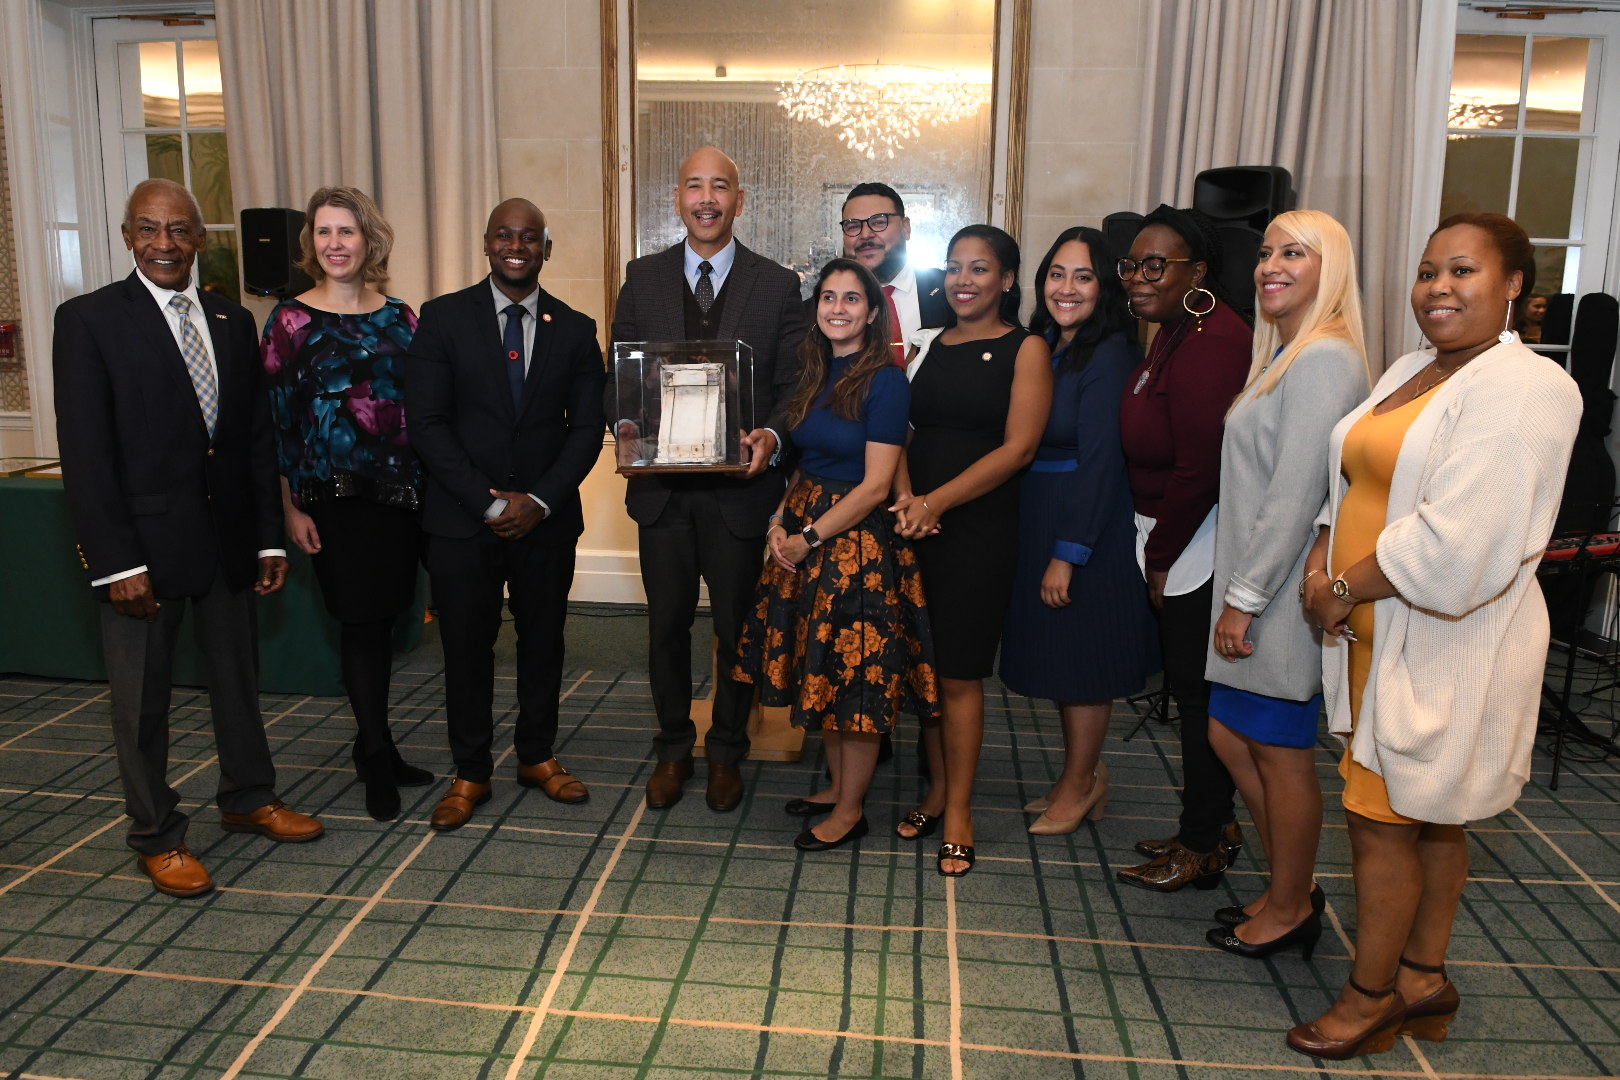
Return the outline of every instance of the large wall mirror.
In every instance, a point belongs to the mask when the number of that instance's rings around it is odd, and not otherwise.
[[[621,181],[607,190],[607,284],[611,309],[625,259],[664,249],[684,237],[672,196],[679,164],[696,146],[715,144],[737,160],[747,197],[735,231],[740,242],[813,280],[822,263],[841,252],[840,213],[845,194],[858,182],[881,180],[901,192],[912,224],[911,262],[918,267],[941,265],[949,235],[966,224],[989,221],[1017,232],[1030,0],[868,0],[854,20],[846,0],[604,0],[604,87],[608,116],[604,151]]]

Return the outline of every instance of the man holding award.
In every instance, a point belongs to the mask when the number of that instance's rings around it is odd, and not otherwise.
[[[745,204],[736,164],[717,148],[703,147],[683,161],[674,191],[676,210],[688,230],[682,243],[628,263],[612,326],[613,342],[742,341],[753,349],[752,402],[743,386],[743,410],[760,424],[741,437],[741,455],[747,472],[726,474],[653,472],[629,479],[625,506],[639,527],[640,561],[649,614],[649,675],[659,731],[654,740],[658,763],[647,785],[648,807],[661,810],[678,802],[692,773],[696,729],[692,720],[691,635],[701,580],[707,584],[719,656],[712,724],[705,743],[709,769],[705,801],[715,812],[735,809],[744,795],[740,767],[749,750],[747,727],[754,688],[727,677],[759,572],[768,519],[784,491],[785,471],[775,464],[782,449],[782,407],[799,380],[797,350],[807,328],[796,274],[736,242],[732,226]]]

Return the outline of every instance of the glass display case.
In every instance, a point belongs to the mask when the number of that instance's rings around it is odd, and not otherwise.
[[[757,426],[753,415],[754,365],[752,349],[742,341],[681,341],[673,342],[618,342],[612,346],[617,407],[614,423],[617,447],[617,471],[624,476],[658,472],[745,472],[748,464],[742,459],[742,437]]]

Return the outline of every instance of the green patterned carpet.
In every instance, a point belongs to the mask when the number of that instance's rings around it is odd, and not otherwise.
[[[979,866],[955,883],[935,875],[931,848],[894,839],[890,826],[915,800],[910,735],[893,764],[881,768],[868,806],[874,832],[854,849],[798,856],[782,803],[817,787],[816,739],[800,764],[745,763],[748,797],[738,813],[709,813],[697,785],[677,808],[650,813],[643,803],[652,721],[644,672],[581,666],[639,641],[640,620],[576,618],[559,756],[593,791],[588,804],[566,808],[512,784],[508,712],[495,796],[462,831],[438,835],[425,820],[443,786],[406,790],[406,813],[387,825],[369,820],[347,767],[350,721],[342,701],[266,695],[263,703],[287,801],[326,820],[321,842],[287,847],[219,829],[205,698],[176,691],[171,775],[194,816],[189,841],[221,888],[188,902],[154,894],[126,849],[104,685],[0,676],[0,1076],[51,1078],[707,1078],[711,1077],[1210,1078],[1356,1075],[1431,1078],[1600,1077],[1620,1070],[1620,770],[1613,760],[1568,763],[1559,792],[1545,790],[1550,760],[1538,750],[1536,780],[1515,809],[1471,831],[1472,870],[1450,959],[1465,1004],[1445,1044],[1402,1042],[1380,1057],[1315,1066],[1284,1047],[1282,1031],[1322,1011],[1346,975],[1355,911],[1333,753],[1324,739],[1318,768],[1331,798],[1319,869],[1332,927],[1313,960],[1241,961],[1204,945],[1210,910],[1251,897],[1260,882],[1252,842],[1217,891],[1160,896],[1115,886],[1112,870],[1136,862],[1132,842],[1173,830],[1177,760],[1171,729],[1153,724],[1125,743],[1135,717],[1121,704],[1105,752],[1114,783],[1106,821],[1061,838],[1029,837],[1020,805],[1043,791],[1062,763],[1055,709],[991,689],[977,812]],[[393,725],[409,760],[446,772],[438,648],[431,637],[399,667]],[[497,710],[513,708],[509,661],[497,689]]]

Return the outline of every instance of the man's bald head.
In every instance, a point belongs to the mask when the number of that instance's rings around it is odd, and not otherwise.
[[[127,200],[122,224],[126,226],[132,222],[134,207],[148,201],[149,197],[161,195],[173,200],[180,200],[189,208],[193,222],[200,230],[204,223],[200,206],[191,192],[183,185],[167,178],[150,178],[139,183],[133,188]]]
[[[541,268],[550,255],[551,245],[543,213],[532,202],[522,198],[512,198],[502,202],[491,212],[484,237],[484,248],[496,287],[515,302],[520,302],[536,289]]]

